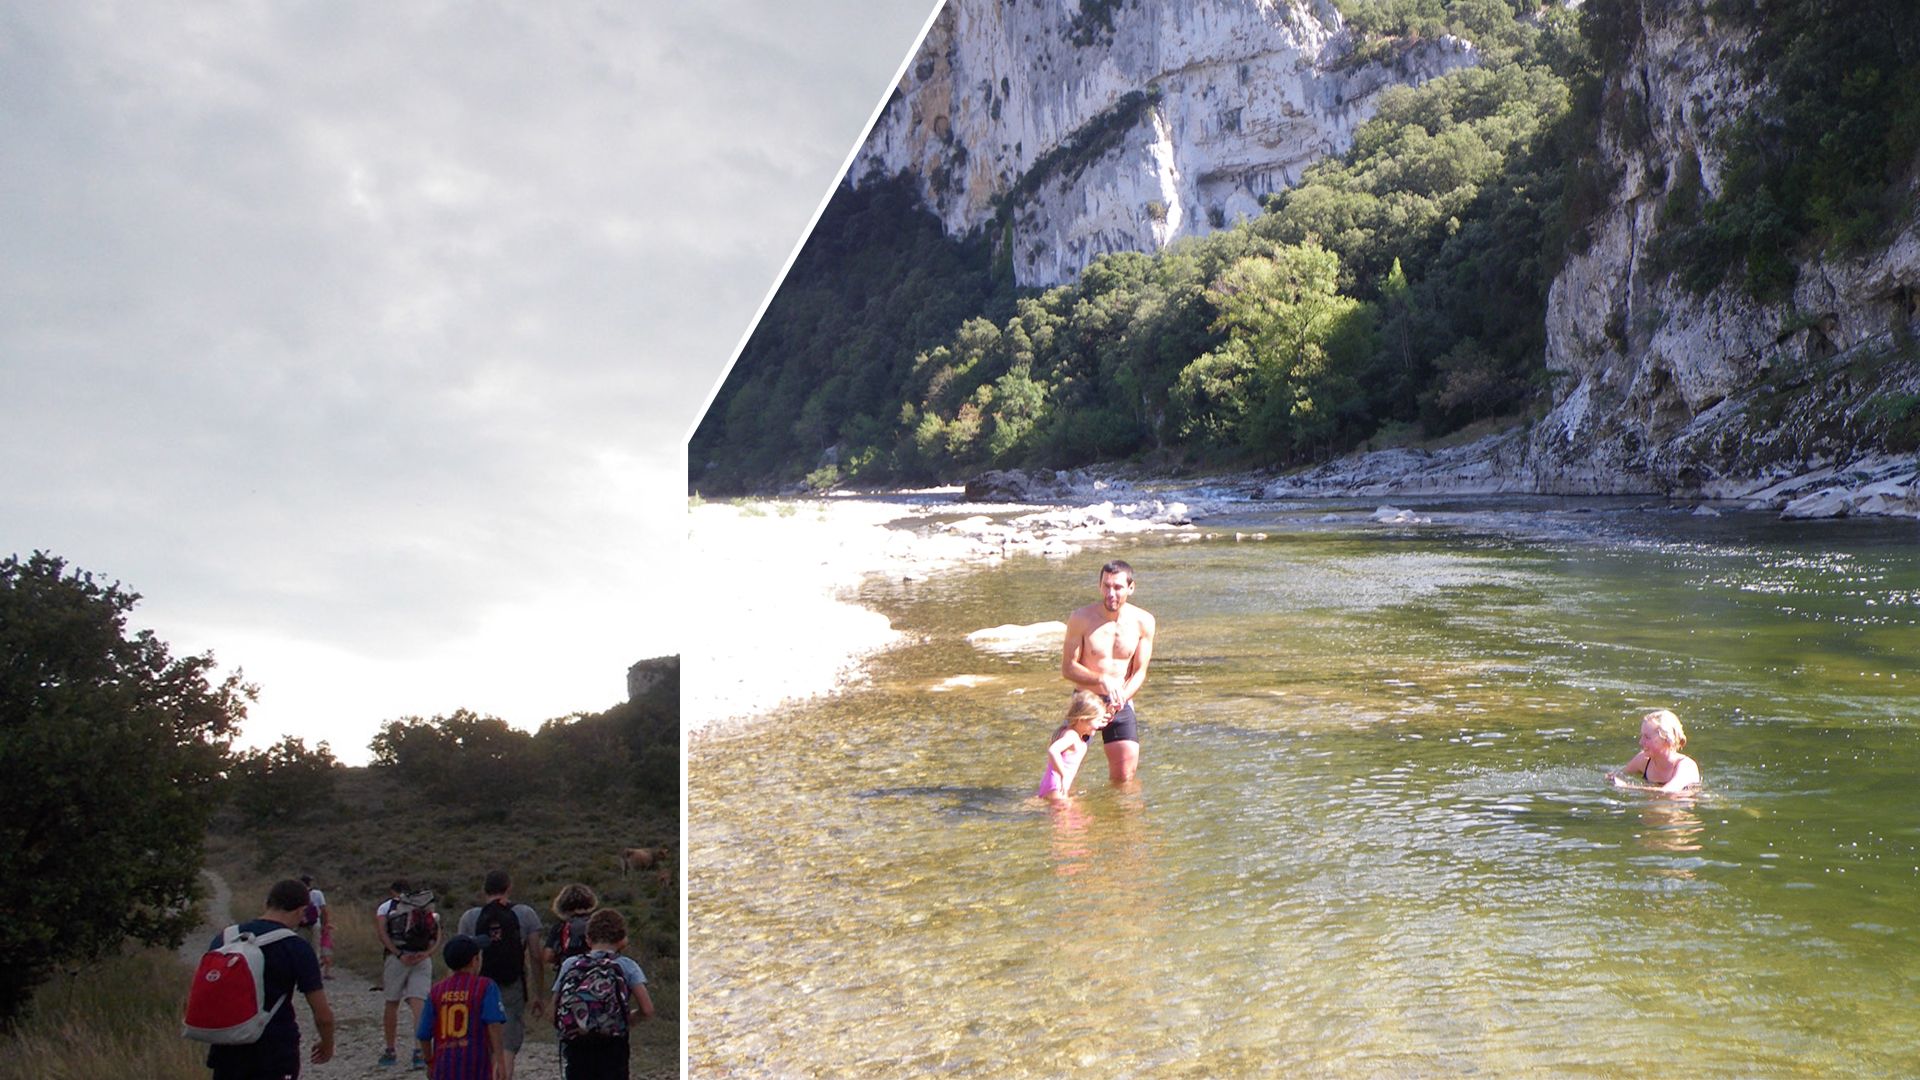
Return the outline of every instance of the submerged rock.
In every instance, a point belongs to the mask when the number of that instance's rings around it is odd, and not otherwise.
[[[1006,624],[974,631],[966,635],[967,643],[982,650],[997,652],[1032,651],[1050,651],[1060,648],[1066,631],[1065,622],[1049,621],[1032,624]]]
[[[1376,510],[1372,516],[1373,522],[1385,524],[1430,524],[1431,518],[1422,517],[1409,510],[1383,505]]]

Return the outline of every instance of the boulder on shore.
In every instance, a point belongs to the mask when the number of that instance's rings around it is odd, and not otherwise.
[[[1065,493],[1054,473],[1046,472],[1039,475],[1031,475],[1022,470],[990,470],[966,481],[964,488],[964,499],[970,503],[1009,503],[1026,504],[1056,501]]]

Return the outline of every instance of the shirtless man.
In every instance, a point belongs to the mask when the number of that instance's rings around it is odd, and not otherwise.
[[[1134,780],[1140,750],[1132,700],[1146,679],[1155,630],[1154,616],[1128,602],[1136,586],[1133,571],[1128,563],[1116,559],[1103,566],[1100,576],[1101,600],[1074,611],[1068,618],[1063,651],[1062,677],[1103,697],[1108,705],[1109,719],[1102,731],[1111,782],[1119,786]]]

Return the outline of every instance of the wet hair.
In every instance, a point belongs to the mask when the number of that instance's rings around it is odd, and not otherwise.
[[[1082,689],[1074,691],[1067,708],[1063,726],[1071,726],[1076,721],[1082,719],[1096,719],[1105,712],[1105,705],[1099,696],[1090,691]]]
[[[511,875],[505,869],[495,869],[486,874],[483,884],[483,890],[486,896],[495,896],[503,894],[509,891],[512,885]]]
[[[1102,578],[1111,574],[1125,572],[1127,579],[1127,584],[1132,585],[1136,580],[1133,569],[1126,561],[1115,559],[1103,565],[1100,574]]]
[[[586,931],[588,942],[592,944],[612,945],[626,939],[628,933],[626,920],[618,910],[611,908],[600,908],[592,913],[588,920]]]
[[[1642,724],[1653,724],[1663,739],[1677,751],[1686,745],[1687,737],[1680,721],[1676,714],[1667,709],[1658,709],[1646,713],[1642,719]]]
[[[564,918],[593,911],[598,905],[597,895],[589,886],[579,883],[570,883],[562,888],[552,902],[551,909],[555,915]]]
[[[307,885],[297,879],[290,878],[276,881],[266,896],[266,907],[271,910],[286,912],[303,910],[309,902],[309,891]]]
[[[1084,689],[1074,691],[1070,699],[1065,716],[1051,738],[1057,740],[1062,735],[1074,730],[1075,721],[1083,719],[1091,721],[1097,719],[1105,713],[1105,706],[1100,696]]]

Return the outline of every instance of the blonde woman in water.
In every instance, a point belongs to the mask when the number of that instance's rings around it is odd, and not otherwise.
[[[1608,773],[1608,779],[1617,787],[1633,786],[1624,777],[1639,773],[1647,786],[1662,792],[1672,793],[1701,784],[1703,775],[1694,759],[1679,752],[1688,740],[1678,717],[1668,709],[1657,709],[1643,715],[1639,740],[1640,752],[1621,768]]]
[[[1105,705],[1097,695],[1085,690],[1078,690],[1072,695],[1063,724],[1056,730],[1047,750],[1047,765],[1035,796],[1053,802],[1064,802],[1069,796],[1070,786],[1085,755],[1091,733],[1104,723],[1107,713]]]

